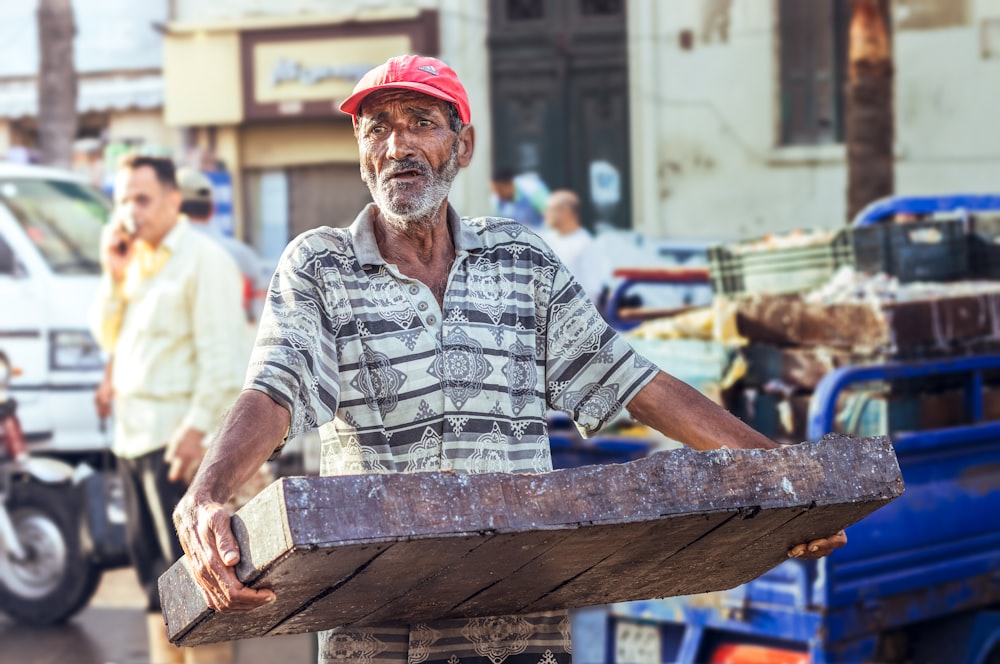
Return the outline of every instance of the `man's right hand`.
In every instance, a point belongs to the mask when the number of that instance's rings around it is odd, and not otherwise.
[[[180,502],[174,512],[173,519],[182,545],[189,559],[192,571],[210,607],[219,613],[250,610],[274,601],[276,596],[270,589],[250,589],[238,580],[234,568],[240,559],[240,552],[231,528],[231,516],[220,502],[199,502],[188,493]]]
[[[95,407],[98,417],[103,420],[109,417],[112,413],[113,393],[113,389],[110,379],[106,376],[99,385],[95,393]]]
[[[125,279],[126,269],[133,255],[134,237],[128,234],[119,223],[112,222],[112,226],[105,231],[102,238],[102,259],[108,273],[116,283]]]

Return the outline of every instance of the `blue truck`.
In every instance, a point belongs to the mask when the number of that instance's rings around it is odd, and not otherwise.
[[[848,529],[849,545],[818,561],[789,560],[751,582],[726,592],[583,608],[572,614],[574,661],[578,664],[706,663],[711,664],[810,664],[869,662],[917,664],[1000,664],[1000,421],[986,414],[987,382],[1000,380],[1000,354],[841,367],[824,376],[811,396],[807,437],[815,442],[836,429],[841,398],[850,388],[920,381],[962,385],[964,425],[930,430],[890,431],[906,485],[904,496]],[[897,196],[875,202],[856,216],[853,227],[865,227],[903,216],[917,220],[944,214],[961,217],[971,233],[969,212],[1000,211],[1000,195],[955,195],[951,196]],[[558,419],[551,429],[553,459],[558,468],[588,463],[629,461],[647,453],[653,444],[638,436],[605,436],[585,441]],[[708,282],[707,274],[690,270],[619,273],[604,308],[605,316],[615,328],[626,331],[648,317],[641,310],[629,311],[630,295],[645,286],[680,287],[686,296]],[[684,378],[708,378],[729,360],[717,352],[704,353],[697,344],[681,351],[690,369],[692,357],[704,367]],[[997,278],[995,236],[986,236],[986,270],[979,272]],[[659,361],[668,365],[676,358],[665,355]]]
[[[849,545],[820,561],[789,560],[753,581],[724,593],[626,603],[580,609],[573,614],[574,661],[580,664],[708,663],[713,664],[787,664],[861,662],[992,664],[1000,663],[1000,421],[983,422],[985,379],[1000,372],[1000,355],[983,355],[954,359],[844,367],[827,374],[816,389],[810,405],[809,438],[816,441],[833,429],[839,395],[854,384],[922,379],[959,379],[964,385],[967,425],[937,430],[894,433],[893,440],[906,486],[904,496],[848,529]],[[611,436],[583,441],[557,423],[553,427],[553,460],[560,466],[634,459],[649,449],[641,439]]]

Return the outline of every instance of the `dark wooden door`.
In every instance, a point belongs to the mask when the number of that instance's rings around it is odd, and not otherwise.
[[[288,168],[289,212],[289,240],[306,231],[321,226],[344,227],[349,226],[364,206],[371,201],[369,190],[361,179],[358,166],[353,164],[324,164]]]
[[[625,0],[490,0],[491,103],[493,119],[494,169],[509,168],[517,172],[537,172],[551,189],[570,188],[580,194],[583,222],[591,227],[599,221],[630,229],[629,139]]]

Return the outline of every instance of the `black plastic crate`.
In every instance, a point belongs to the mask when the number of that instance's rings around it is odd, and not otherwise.
[[[969,272],[967,244],[963,222],[957,219],[906,222],[902,223],[884,222],[853,228],[851,232],[855,267],[859,272],[874,273],[882,272],[896,277],[902,282],[925,281],[951,281],[966,278]]]
[[[976,214],[969,219],[968,254],[970,277],[981,279],[1000,279],[1000,212],[989,214]]]
[[[778,247],[771,249],[749,249],[761,241],[757,240],[739,244],[713,247],[708,249],[709,269],[713,287],[716,293],[726,295],[736,295],[744,293],[791,293],[807,291],[823,284],[843,265],[850,265],[854,261],[849,231],[845,229],[832,234],[828,240],[814,242],[800,246]]]

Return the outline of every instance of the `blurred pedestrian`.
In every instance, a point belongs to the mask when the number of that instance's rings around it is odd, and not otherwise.
[[[227,250],[241,272],[243,287],[242,305],[247,319],[245,352],[240,361],[240,366],[244,368],[249,361],[268,283],[268,279],[257,253],[247,244],[224,234],[212,223],[215,210],[211,180],[202,172],[186,166],[177,170],[178,187],[182,196],[181,212],[191,223],[192,228],[209,236]],[[252,478],[238,489],[227,504],[231,511],[235,511],[275,479],[270,464],[264,463]]]
[[[243,277],[243,305],[246,312],[248,322],[255,325],[259,318],[268,279],[257,254],[249,245],[237,239],[223,234],[212,222],[215,210],[211,180],[201,172],[192,168],[184,167],[177,170],[178,185],[182,196],[181,212],[187,216],[193,228],[211,237],[225,248],[236,263]]]
[[[598,248],[593,234],[580,224],[580,199],[573,191],[566,189],[558,189],[550,195],[544,211],[545,230],[541,235],[563,263],[575,277],[592,301],[599,302],[609,274],[609,270],[604,255]]]
[[[518,175],[509,169],[499,169],[494,174],[491,181],[492,197],[492,215],[515,220],[537,231],[542,228],[542,213],[549,194],[549,189],[536,173],[526,173]]]
[[[115,214],[102,239],[102,280],[91,314],[91,327],[102,348],[113,355],[109,384],[114,418],[114,450],[124,487],[127,546],[130,558],[147,598],[150,661],[159,664],[203,663],[226,664],[232,660],[231,643],[181,650],[168,642],[160,609],[157,579],[183,552],[171,523],[171,513],[202,460],[209,437],[239,392],[245,370],[245,348],[232,340],[243,338],[246,327],[240,274],[233,260],[219,244],[192,229],[180,212],[182,199],[172,161],[158,157],[130,155],[121,161],[114,185]]]

